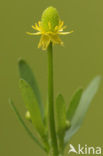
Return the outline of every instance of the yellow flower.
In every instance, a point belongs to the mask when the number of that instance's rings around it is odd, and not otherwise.
[[[38,25],[37,23],[31,27],[35,30],[39,32],[33,33],[27,32],[27,34],[32,35],[41,35],[41,37],[40,41],[38,45],[38,48],[43,48],[41,49],[46,50],[48,47],[51,41],[54,44],[52,45],[57,44],[63,45],[63,43],[60,38],[59,35],[66,35],[71,33],[74,31],[67,32],[63,32],[63,31],[66,27],[64,26],[64,22],[60,20],[58,13],[56,9],[52,7],[48,7],[43,13],[42,16],[41,21],[38,22]]]

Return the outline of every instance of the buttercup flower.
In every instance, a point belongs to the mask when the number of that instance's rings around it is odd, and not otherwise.
[[[32,33],[28,32],[27,33],[27,34],[32,35],[41,35],[41,37],[40,41],[38,45],[38,48],[42,48],[42,50],[46,50],[48,47],[51,41],[54,44],[52,45],[57,44],[63,45],[63,43],[60,38],[59,35],[66,35],[71,33],[74,31],[67,32],[63,32],[63,31],[66,27],[64,26],[64,22],[60,20],[57,10],[53,7],[49,7],[45,10],[44,11],[42,15],[41,21],[40,21],[31,27],[35,30],[39,32]]]
[[[101,76],[97,76],[90,84],[86,90],[79,88],[72,97],[70,103],[67,107],[65,101],[63,94],[59,94],[55,100],[54,91],[54,69],[55,65],[54,64],[54,60],[53,45],[58,44],[62,45],[63,43],[58,35],[64,35],[72,33],[74,31],[67,32],[63,32],[64,28],[65,28],[64,24],[60,19],[57,11],[54,7],[49,7],[42,13],[41,21],[31,27],[38,32],[32,33],[27,34],[34,35],[41,35],[41,38],[38,47],[44,50],[48,49],[47,50],[47,59],[48,77],[48,89],[47,94],[48,100],[46,105],[44,105],[44,100],[42,100],[40,90],[34,74],[33,73],[31,67],[27,64],[25,60],[20,59],[18,64],[20,77],[19,86],[24,103],[27,111],[25,117],[31,124],[34,127],[35,133],[32,132],[22,118],[18,110],[11,99],[9,102],[19,121],[33,141],[44,151],[47,156],[65,156],[71,151],[67,152],[67,147],[72,136],[78,131],[81,126],[88,108],[98,89],[101,80]],[[97,152],[101,154],[101,149]],[[37,63],[40,64],[40,59]]]

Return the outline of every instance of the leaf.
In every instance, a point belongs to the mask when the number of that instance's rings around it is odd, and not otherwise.
[[[73,96],[71,102],[70,101],[70,106],[68,107],[67,114],[67,118],[70,122],[71,121],[74,115],[80,101],[82,95],[83,89],[81,88],[77,90]]]
[[[87,111],[90,105],[90,104],[94,97],[99,87],[100,82],[101,78],[102,77],[98,76],[94,79],[93,80],[88,87],[83,93],[77,109],[76,110],[76,111],[71,121],[71,125],[72,125],[70,129],[66,132],[65,141],[66,144],[70,139],[78,130],[81,126]]]
[[[26,125],[18,111],[16,107],[11,99],[9,99],[9,103],[12,109],[16,114],[17,118],[22,126],[23,126],[27,133],[35,143],[37,143],[40,147],[42,149],[45,151],[47,151],[45,149],[38,140],[32,133],[28,127]]]
[[[32,88],[34,92],[35,96],[37,99],[40,109],[42,116],[43,119],[44,117],[44,110],[42,101],[40,93],[37,82],[36,81],[36,80],[32,71],[28,64],[25,62],[27,61],[23,61],[25,60],[20,59],[18,65],[19,69],[19,73],[22,80],[23,79],[28,82],[28,83]]]
[[[66,128],[66,107],[64,99],[62,95],[60,95],[62,94],[58,95],[56,101],[55,110],[56,124],[58,138],[59,146],[59,147],[61,151],[64,145],[64,136]]]
[[[24,80],[20,80],[20,87],[23,99],[24,99],[24,102],[28,111],[29,111],[31,116],[32,122],[34,124],[35,128],[39,133],[42,137],[45,133],[45,127],[44,127],[40,111],[37,100],[33,91],[29,84]]]
[[[45,106],[45,110],[44,123],[46,128],[48,129],[49,128],[48,125],[49,127],[48,122],[48,108],[49,104],[48,103],[48,99]]]

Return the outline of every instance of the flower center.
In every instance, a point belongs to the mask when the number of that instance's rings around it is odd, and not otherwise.
[[[41,25],[44,31],[49,32],[47,31],[52,31],[53,32],[55,28],[55,27],[59,25],[59,16],[57,11],[56,8],[52,7],[49,7],[45,10],[44,11],[42,15],[41,21]]]

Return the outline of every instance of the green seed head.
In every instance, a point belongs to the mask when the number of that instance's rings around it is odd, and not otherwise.
[[[59,16],[57,11],[56,8],[52,7],[47,7],[49,8],[45,9],[42,15],[41,21],[42,27],[44,30],[44,31],[48,32],[46,31],[54,31],[55,27],[59,25]]]

